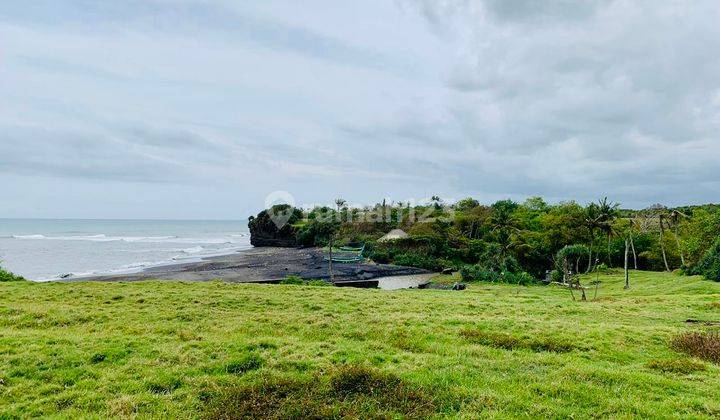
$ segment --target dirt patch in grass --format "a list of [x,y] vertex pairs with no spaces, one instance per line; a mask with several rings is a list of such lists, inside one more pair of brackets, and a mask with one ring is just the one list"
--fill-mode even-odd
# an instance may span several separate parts
[[696,331],[683,333],[676,336],[671,341],[670,345],[673,350],[716,363],[720,364],[720,331],[700,332]]
[[652,360],[646,366],[652,369],[667,373],[685,374],[689,374],[700,371],[705,371],[707,368],[705,364],[694,360],[685,358],[683,359]]
[[550,337],[530,338],[520,337],[503,333],[490,332],[476,329],[468,329],[461,331],[460,335],[470,342],[508,350],[531,350],[535,352],[544,352],[565,353],[574,350],[575,346],[571,343],[561,339]]
[[347,365],[334,369],[330,375],[317,375],[300,379],[281,379],[265,378],[259,383],[244,386],[228,387],[207,393],[201,397],[205,404],[204,418],[212,419],[267,418],[275,419],[286,418],[332,418],[343,417],[360,418],[364,417],[379,418],[426,418],[438,413],[441,408],[438,398],[434,393],[406,381],[396,376],[377,369],[359,365]]

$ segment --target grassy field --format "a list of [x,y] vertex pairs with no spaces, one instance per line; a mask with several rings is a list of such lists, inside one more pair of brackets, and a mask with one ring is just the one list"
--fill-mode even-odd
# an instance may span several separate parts
[[720,417],[720,366],[674,352],[668,343],[679,332],[713,328],[685,324],[685,319],[720,320],[720,284],[693,277],[633,272],[633,289],[623,291],[621,275],[602,275],[597,301],[573,301],[567,290],[546,286],[523,287],[477,284],[462,292],[419,290],[384,291],[326,287],[164,282],[122,283],[0,283],[0,418],[36,416],[75,417],[192,417],[221,418],[237,416],[409,417],[548,417]]

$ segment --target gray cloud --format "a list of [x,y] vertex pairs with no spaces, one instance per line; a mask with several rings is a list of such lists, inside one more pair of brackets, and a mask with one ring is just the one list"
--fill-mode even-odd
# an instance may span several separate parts
[[[388,197],[405,200],[435,194],[456,198],[472,194],[484,200],[542,194],[554,199],[590,200],[607,195],[630,206],[714,201],[720,192],[720,57],[720,6],[714,1],[549,0],[407,0],[346,3],[320,1],[142,0],[111,2],[96,0],[41,0],[28,3],[12,0],[0,3],[0,37],[4,40],[0,78],[0,180],[15,185],[8,200],[22,200],[22,190],[37,191],[35,216],[52,216],[56,196],[47,192],[66,185],[79,201],[87,192],[83,215],[116,215],[126,209],[133,216],[175,214],[178,204],[169,191],[212,191],[215,197],[253,200],[243,208],[258,208],[272,190],[290,190],[300,202],[324,202],[341,195],[353,202],[367,202]],[[109,206],[97,201],[101,183],[121,192]],[[134,187],[157,197],[147,214],[132,192]],[[20,207],[0,207],[0,215],[19,215]],[[182,217],[204,217],[201,205]]]

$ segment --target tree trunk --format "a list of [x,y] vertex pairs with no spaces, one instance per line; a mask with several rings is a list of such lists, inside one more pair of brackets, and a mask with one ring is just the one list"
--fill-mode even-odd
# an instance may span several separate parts
[[634,241],[632,234],[632,231],[630,231],[630,242],[633,258],[634,265],[634,269],[637,270],[638,268],[636,250],[635,252]]
[[629,289],[630,288],[629,277],[629,269],[628,265],[629,261],[629,239],[626,239],[625,242],[624,264],[625,284],[625,289]]
[[587,275],[592,269],[593,265],[592,255],[592,251],[594,244],[594,233],[591,229],[590,233],[591,237],[588,260],[588,266],[586,272]]
[[331,283],[334,283],[333,261],[332,257],[333,237],[332,233],[329,237],[329,274]]
[[666,271],[669,272],[671,271],[668,264],[665,247],[664,240],[664,230],[662,216],[659,218],[660,230],[660,244],[664,263]]
[[608,263],[608,267],[612,267],[611,254],[611,234],[608,234],[607,239],[607,249]]
[[678,231],[678,225],[676,222],[674,229],[674,231],[676,243],[681,259],[682,266],[685,267],[685,261],[684,254],[682,250],[681,245],[679,238]]

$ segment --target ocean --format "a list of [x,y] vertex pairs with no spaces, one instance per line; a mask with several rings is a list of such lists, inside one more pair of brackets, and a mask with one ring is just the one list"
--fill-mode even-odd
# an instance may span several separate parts
[[234,253],[251,247],[247,221],[184,221],[152,220],[61,220],[39,219],[0,219],[0,266],[33,281],[50,281],[66,276],[78,277],[101,274],[114,274],[138,272],[147,267],[196,261],[204,257]]

